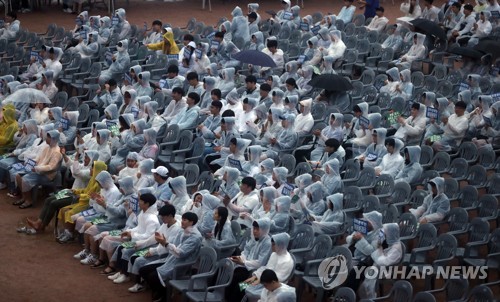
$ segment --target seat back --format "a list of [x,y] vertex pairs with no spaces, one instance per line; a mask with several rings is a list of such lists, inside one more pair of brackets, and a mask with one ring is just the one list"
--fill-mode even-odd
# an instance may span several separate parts
[[198,181],[198,191],[205,190],[206,190],[210,191],[212,187],[213,181],[213,174],[208,171],[203,171],[200,175]]
[[436,243],[437,251],[436,259],[434,260],[439,260],[448,258],[454,256],[457,246],[457,241],[455,237],[449,234],[441,234],[438,238]]
[[406,302],[411,300],[412,299],[413,291],[412,284],[405,280],[399,280],[394,283],[394,284],[389,294],[392,298],[392,301],[397,302]]
[[288,250],[307,248],[311,246],[312,246],[314,238],[314,233],[312,227],[309,225],[304,224],[296,226],[295,231],[291,237]]
[[489,194],[485,194],[479,199],[478,208],[478,217],[485,218],[496,218],[498,211],[498,200],[494,196]]
[[450,199],[455,199],[457,196],[459,192],[459,185],[457,180],[453,178],[446,178],[445,181],[445,192],[446,196]]
[[494,301],[494,296],[492,291],[488,286],[484,285],[479,285],[475,287],[474,287],[470,293],[469,292],[468,296],[465,301]]
[[363,195],[359,187],[355,186],[350,186],[344,189],[344,210],[351,209],[358,207],[358,203],[362,200],[363,200]]
[[411,204],[412,208],[416,208],[421,205],[422,205],[425,198],[428,194],[428,192],[418,189],[420,190],[417,190],[413,191],[412,195],[411,195],[409,203]]
[[476,157],[478,152],[477,148],[475,144],[471,142],[464,142],[460,145],[459,150],[459,156],[467,161],[475,160]]
[[478,150],[478,164],[482,165],[483,167],[488,168],[492,167],[494,166],[496,157],[495,152],[493,149],[487,147],[483,147]]
[[418,239],[416,247],[418,247],[418,248],[431,246],[435,243],[437,235],[437,231],[436,227],[432,224],[422,224],[424,225],[420,225],[417,231],[417,235]]
[[393,192],[391,198],[391,203],[398,203],[405,202],[409,198],[411,193],[411,189],[410,184],[404,181],[399,181],[394,185]]
[[198,262],[197,268],[197,274],[207,273],[213,270],[215,266],[217,259],[217,255],[216,251],[212,248],[211,247],[201,246],[200,250],[197,262]]
[[469,170],[467,178],[469,185],[478,186],[485,184],[487,180],[487,175],[486,171],[484,167],[480,165],[473,165]]
[[362,187],[374,186],[373,185],[376,179],[375,171],[373,168],[369,167],[363,167],[365,168],[361,171],[360,176],[357,182],[357,186]]
[[280,159],[280,164],[279,166],[287,168],[288,171],[290,172],[294,171],[296,163],[296,161],[295,157],[290,154],[284,154]]
[[433,169],[437,171],[445,171],[450,165],[450,156],[448,153],[444,152],[439,152],[435,155],[433,163]]
[[377,196],[371,195],[368,195],[364,196],[361,206],[363,210],[363,213],[366,213],[377,210],[377,212],[380,208],[380,202]]
[[348,179],[357,179],[360,173],[360,166],[359,161],[352,159],[348,159],[344,164],[341,171],[342,178],[347,180]]
[[187,164],[184,169],[184,171],[183,175],[186,179],[186,184],[189,185],[195,183],[198,178],[199,174],[199,169],[198,165],[194,164]]
[[436,300],[436,299],[431,293],[425,292],[418,292],[413,299],[413,302],[435,302]]
[[470,242],[485,241],[488,239],[490,226],[488,222],[478,217],[475,217],[471,222],[469,228],[469,234],[467,242]]
[[449,231],[467,230],[468,226],[468,214],[466,210],[460,207],[456,207],[451,209],[448,215]]
[[234,265],[232,261],[226,258],[227,259],[222,259],[217,262],[216,267],[216,271],[217,278],[216,278],[214,286],[220,286],[214,290],[214,294],[222,298],[224,295],[225,287],[229,286],[233,276],[234,269]]
[[336,290],[334,297],[329,301],[334,302],[355,302],[356,300],[356,294],[351,288],[347,287],[341,287]]
[[412,237],[412,236],[417,234],[417,222],[416,218],[413,214],[409,213],[403,213],[399,218],[398,223],[400,227],[400,238],[405,237]]
[[398,210],[393,204],[390,204],[386,205],[381,205],[382,221],[384,224],[387,223],[392,223],[397,221],[399,214]]
[[389,194],[393,192],[394,188],[394,180],[392,176],[387,174],[382,174],[376,179],[375,184],[373,190],[374,194],[377,195]]
[[421,148],[420,164],[423,165],[430,164],[432,161],[434,156],[434,152],[431,146],[423,145]]

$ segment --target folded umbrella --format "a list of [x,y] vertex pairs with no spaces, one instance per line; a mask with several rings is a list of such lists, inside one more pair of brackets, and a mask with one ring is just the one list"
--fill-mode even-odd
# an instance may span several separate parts
[[347,79],[343,77],[336,74],[323,74],[315,76],[312,80],[308,82],[308,86],[309,85],[315,88],[319,88],[324,89],[330,91],[349,91],[353,89],[351,82]]
[[237,60],[243,63],[252,64],[258,66],[265,67],[269,67],[273,68],[276,67],[276,64],[270,56],[260,51],[256,50],[243,50],[233,55],[232,58]]
[[447,51],[450,53],[459,55],[475,59],[480,59],[484,54],[481,52],[475,49],[467,47],[463,47],[453,46]]

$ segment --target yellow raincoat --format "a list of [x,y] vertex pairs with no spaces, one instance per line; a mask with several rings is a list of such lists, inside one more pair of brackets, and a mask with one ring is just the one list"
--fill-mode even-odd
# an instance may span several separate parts
[[8,147],[14,147],[13,140],[14,136],[18,130],[18,124],[16,118],[16,112],[15,108],[10,105],[3,108],[3,118],[0,124],[0,153],[4,153]]
[[169,55],[172,54],[179,54],[179,49],[176,43],[175,44],[173,33],[169,32],[166,32],[163,36],[164,40],[160,42],[156,43],[150,44],[149,43],[147,47],[151,50],[162,50],[164,55],[165,54]]
[[[101,189],[98,183],[94,178],[102,171],[107,171],[107,166],[104,162],[100,161],[95,161],[93,165],[92,176],[86,188],[73,190],[73,192],[79,196],[78,202],[74,204],[64,207],[60,210],[58,215],[58,219],[61,220],[63,219],[62,214],[64,211],[64,222],[69,223],[74,223],[71,218],[71,216],[87,209],[89,205],[90,195],[92,193],[99,193]],[[68,211],[62,210],[63,209],[69,209]]]

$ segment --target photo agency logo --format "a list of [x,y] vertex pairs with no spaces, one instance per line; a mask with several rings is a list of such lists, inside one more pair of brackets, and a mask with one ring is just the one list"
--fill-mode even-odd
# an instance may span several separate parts
[[342,255],[338,255],[336,256],[327,258],[323,260],[318,268],[318,275],[321,281],[323,286],[326,290],[330,290],[335,288],[343,284],[346,280],[348,276],[349,272],[347,264],[347,259]]
[[363,273],[366,279],[389,279],[396,280],[425,279],[435,274],[436,279],[457,279],[462,278],[471,280],[474,279],[484,280],[487,276],[487,271],[488,267],[484,266],[479,266],[475,267],[469,266],[454,266],[434,267],[430,265],[426,266],[420,267],[411,267],[385,266],[379,267],[375,266],[363,267],[365,266],[358,267],[354,266],[356,277],[356,279],[360,279]]

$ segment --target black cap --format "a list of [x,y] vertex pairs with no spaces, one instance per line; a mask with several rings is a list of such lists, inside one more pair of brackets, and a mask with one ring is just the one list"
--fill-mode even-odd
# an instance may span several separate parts
[[252,12],[248,14],[248,18],[251,18],[256,20],[257,18],[257,14],[254,12]]

